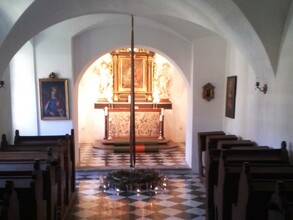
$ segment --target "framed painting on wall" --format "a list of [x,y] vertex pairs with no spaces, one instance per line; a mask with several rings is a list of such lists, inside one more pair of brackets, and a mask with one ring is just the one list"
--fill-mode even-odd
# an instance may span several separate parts
[[46,120],[62,120],[69,119],[69,115],[68,92],[68,79],[61,79],[49,78],[47,79],[39,79],[40,102],[41,119]]
[[230,76],[228,77],[227,78],[226,95],[226,101],[225,116],[231,118],[235,118],[235,108],[236,94],[237,80],[237,76]]

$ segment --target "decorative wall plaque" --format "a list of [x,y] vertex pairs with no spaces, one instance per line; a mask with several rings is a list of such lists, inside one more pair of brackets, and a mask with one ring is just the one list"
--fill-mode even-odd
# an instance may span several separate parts
[[203,93],[202,95],[203,99],[204,99],[208,101],[212,100],[214,97],[215,92],[214,91],[215,87],[210,83],[207,83],[207,84],[203,86]]

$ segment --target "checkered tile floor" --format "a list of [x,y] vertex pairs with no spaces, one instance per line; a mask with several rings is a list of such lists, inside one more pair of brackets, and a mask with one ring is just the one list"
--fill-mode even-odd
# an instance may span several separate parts
[[184,144],[179,144],[177,148],[173,149],[159,151],[159,153],[149,153],[137,154],[135,169],[146,168],[150,168],[158,170],[167,175],[169,180],[167,189],[156,191],[143,191],[138,194],[135,192],[122,192],[118,193],[112,189],[104,192],[100,190],[100,184],[99,180],[100,176],[105,176],[109,171],[117,169],[130,169],[129,162],[129,153],[122,153],[116,154],[111,151],[106,151],[87,145],[82,146],[80,150],[80,163],[77,169],[77,199],[76,203],[69,214],[68,219],[73,220],[80,220],[116,219],[129,220],[133,219],[156,220],[168,219],[177,220],[189,219],[200,220],[205,220],[205,186],[200,181],[197,175],[192,173],[185,161],[185,148]]
[[74,220],[81,219],[85,220],[102,219],[117,219],[128,220],[132,219],[159,220],[165,219],[180,220],[186,219],[203,220],[205,219],[205,189],[204,184],[200,183],[198,176],[193,174],[189,171],[172,171],[170,170],[165,173],[169,178],[167,189],[158,191],[142,191],[138,194],[135,192],[118,192],[111,190],[104,192],[100,190],[99,176],[105,174],[98,171],[77,171],[77,184],[78,198],[76,203],[68,217],[68,219]]
[[[130,163],[130,158],[129,153],[115,153],[110,150],[106,150],[95,148],[90,145],[83,145],[80,149],[80,161],[79,168],[87,168],[104,169],[105,167],[114,169],[117,168],[129,167]],[[158,168],[189,168],[185,160],[185,144],[178,144],[178,147],[171,149],[161,150],[157,153],[138,153],[136,156],[136,167],[141,168],[147,167]]]

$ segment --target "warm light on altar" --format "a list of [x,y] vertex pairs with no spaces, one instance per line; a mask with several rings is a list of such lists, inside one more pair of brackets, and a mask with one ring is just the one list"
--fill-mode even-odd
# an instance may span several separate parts
[[[117,120],[127,119],[129,112],[125,111],[118,112],[113,109],[121,110],[129,108],[128,95],[126,94],[124,101],[115,101],[113,94],[113,88],[115,84],[112,80],[113,64],[113,58],[109,52],[95,61],[87,68],[79,82],[78,97],[78,123],[79,141],[82,143],[94,143],[99,140],[104,140],[105,134],[105,107],[108,107],[108,119],[112,117],[112,137],[115,138],[118,128],[122,128],[126,131],[121,124],[117,125]],[[148,93],[148,97],[143,101],[139,100],[135,100],[135,107],[137,114],[138,125],[142,127],[137,130],[142,135],[148,135],[159,136],[159,117],[161,108],[165,108],[164,137],[168,140],[171,136],[173,141],[183,142],[185,139],[185,132],[186,90],[187,86],[185,85],[182,77],[177,70],[175,66],[171,65],[163,65],[171,62],[157,52],[153,58],[154,65],[153,70],[152,93]],[[150,119],[145,126],[140,120],[146,117]],[[108,82],[109,87],[101,88],[102,82]],[[168,96],[167,92],[165,92],[170,90],[170,103],[165,101]],[[170,84],[163,84],[171,78]],[[143,125],[150,129],[148,133]],[[105,76],[111,76],[111,80],[107,81],[110,78]],[[174,128],[173,124],[179,125]],[[155,110],[152,112],[145,112],[151,110]],[[171,81],[176,82],[171,85]]]

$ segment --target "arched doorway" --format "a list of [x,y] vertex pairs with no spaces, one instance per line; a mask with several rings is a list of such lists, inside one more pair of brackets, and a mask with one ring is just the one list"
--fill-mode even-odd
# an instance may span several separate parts
[[[82,147],[96,147],[97,143],[105,137],[104,108],[94,108],[95,103],[99,103],[99,100],[104,99],[111,102],[113,98],[113,93],[107,98],[107,91],[101,91],[105,89],[100,87],[107,81],[107,74],[113,70],[111,66],[112,58],[110,53],[107,53],[94,61],[85,71],[80,81],[78,88],[78,123],[79,143],[81,143],[81,153],[80,156],[81,166],[85,166],[89,164],[82,155],[84,151],[95,154],[94,150],[90,148],[84,149]],[[187,103],[187,87],[181,73],[169,59],[158,53],[154,53],[154,65],[153,69],[154,79],[151,85],[161,83],[168,87],[163,88],[168,95],[172,104],[170,109],[164,109],[164,136],[166,140],[171,141],[180,147],[182,158],[177,160],[176,164],[173,163],[177,168],[179,163],[179,165],[186,165],[185,158],[186,113]],[[154,85],[153,96],[162,89]],[[151,104],[151,108],[157,108],[152,99]],[[106,85],[110,84],[110,92],[114,85],[110,83]],[[162,164],[163,156],[159,162]],[[160,76],[165,74],[165,78]],[[157,82],[160,80],[164,82]],[[94,163],[98,166],[100,164]]]

